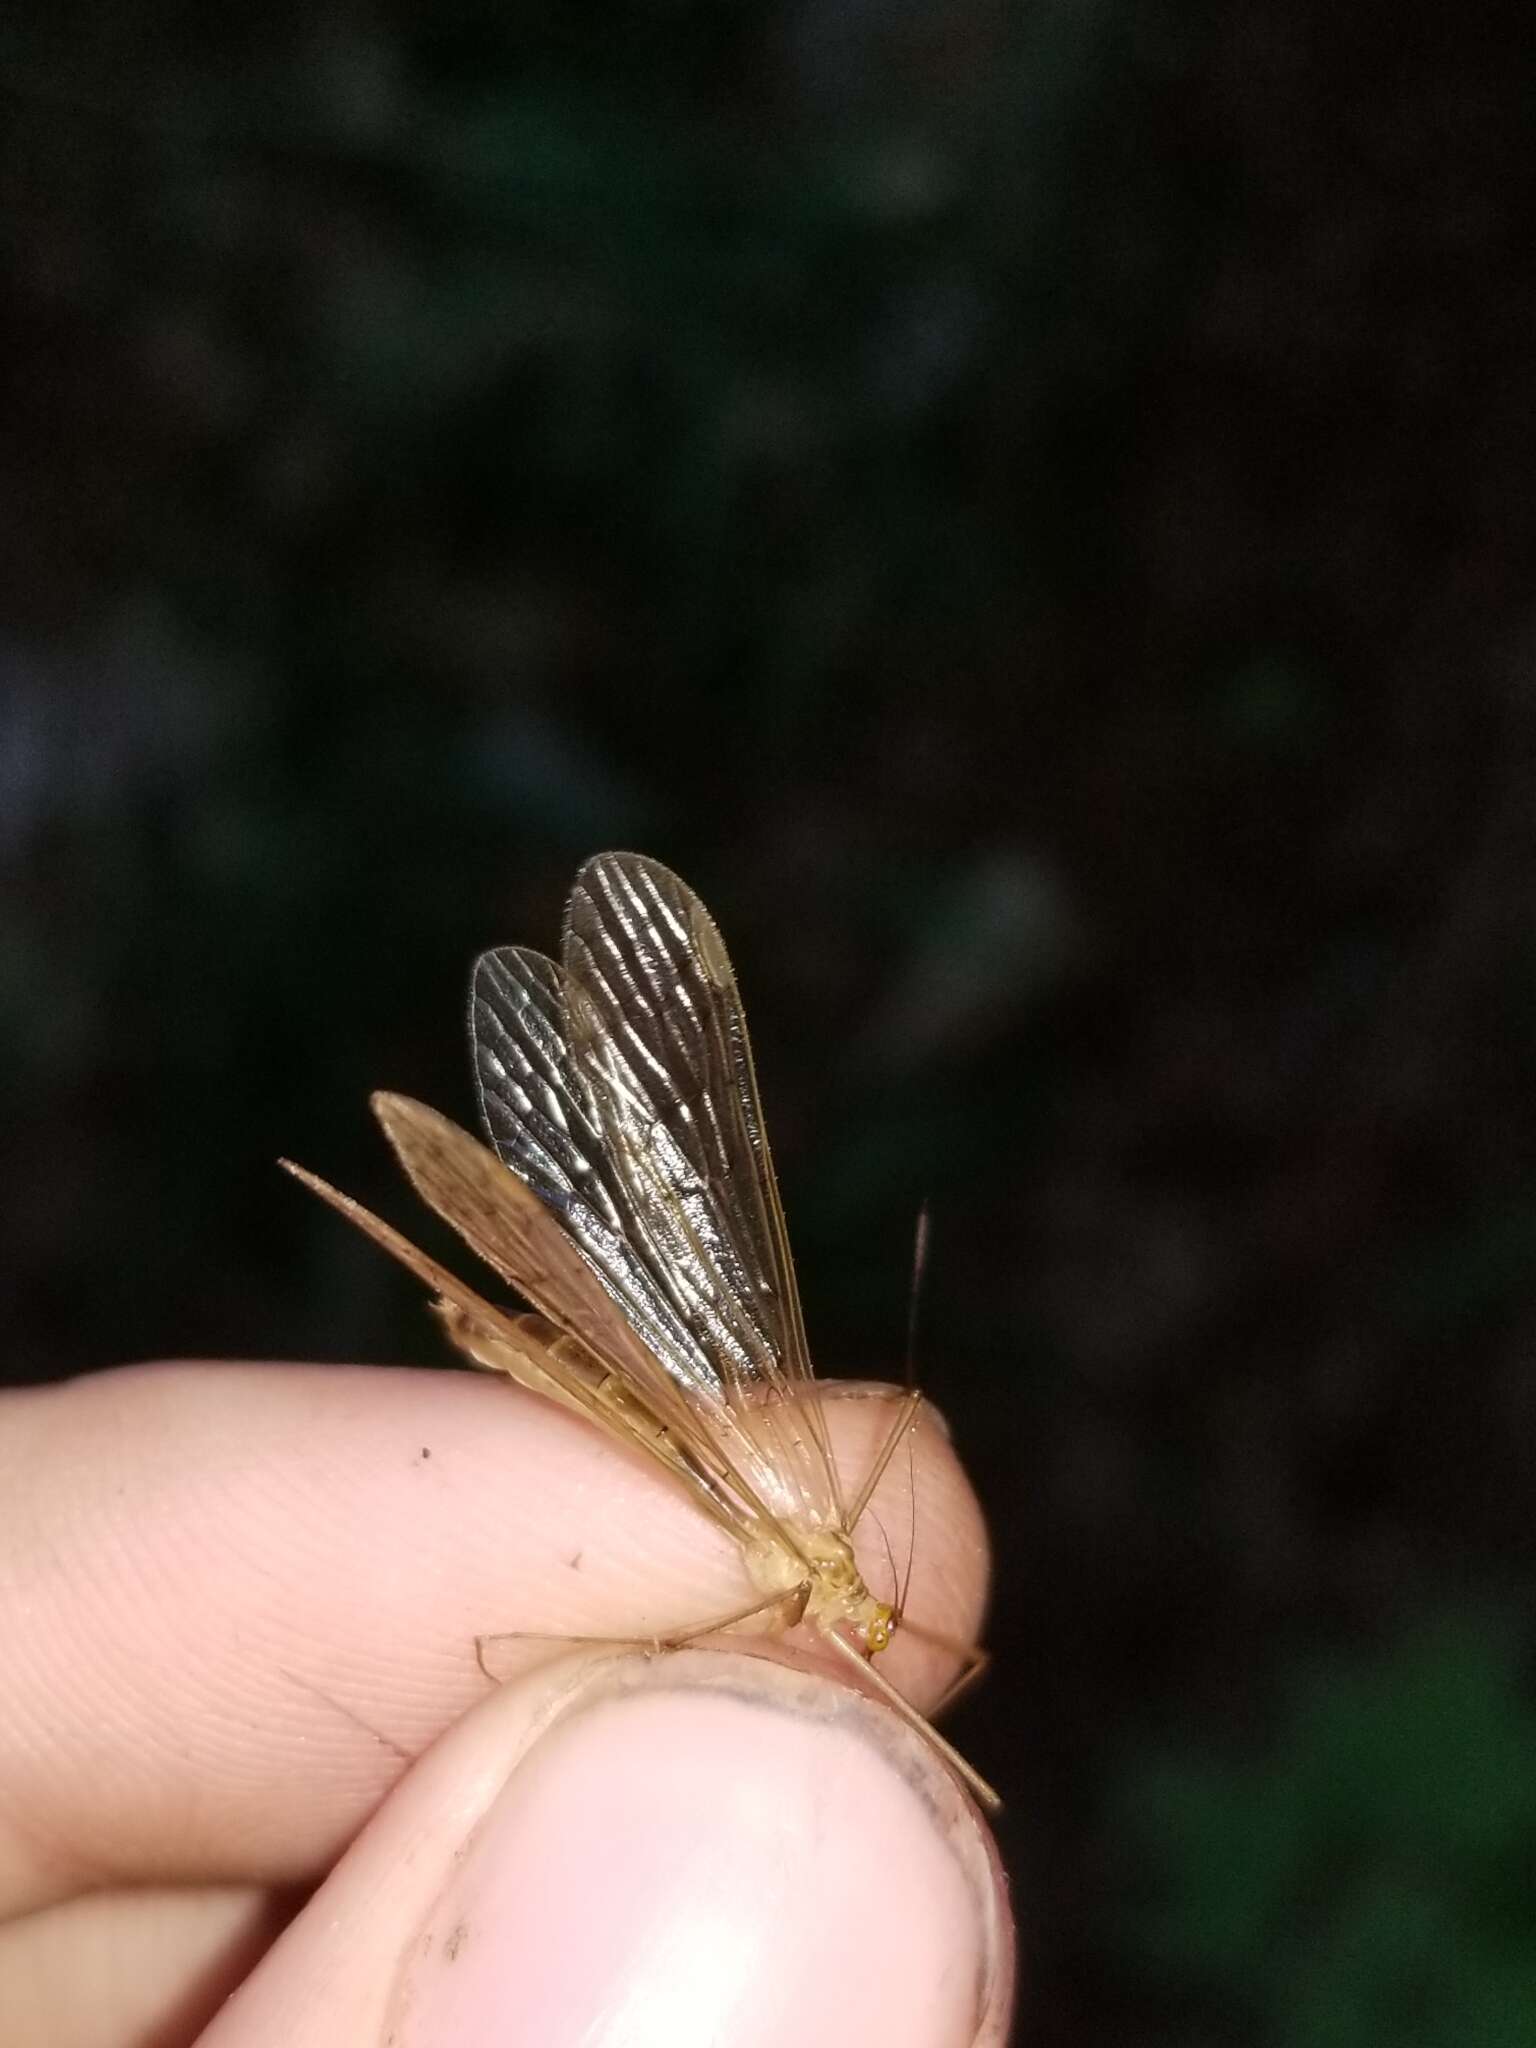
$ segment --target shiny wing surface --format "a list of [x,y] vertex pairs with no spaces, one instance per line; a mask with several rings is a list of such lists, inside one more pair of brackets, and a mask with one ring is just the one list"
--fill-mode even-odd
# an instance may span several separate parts
[[598,855],[579,870],[569,903],[563,944],[565,1032],[581,1096],[597,1134],[622,1228],[661,1292],[706,1352],[733,1407],[747,1421],[788,1491],[814,1519],[841,1518],[841,1501],[805,1341],[788,1242],[760,1108],[747,1030],[733,971],[718,930],[695,894],[672,871],[639,855]]
[[513,1287],[556,1327],[577,1339],[628,1386],[705,1468],[723,1483],[749,1518],[770,1519],[784,1511],[773,1468],[708,1376],[707,1367],[683,1334],[679,1348],[670,1350],[671,1328],[637,1260],[593,1206],[574,1194],[557,1206],[550,1189],[536,1187],[450,1120],[408,1097],[382,1093],[373,1098],[373,1108],[405,1171],[420,1195],[509,1286]]
[[[435,1308],[459,1351],[483,1369],[501,1372],[529,1390],[566,1405],[613,1436],[658,1460],[688,1487],[703,1508],[739,1536],[745,1527],[728,1494],[723,1499],[718,1477],[689,1457],[687,1440],[667,1441],[671,1433],[650,1410],[605,1398],[600,1384],[605,1376],[629,1387],[632,1383],[598,1353],[573,1361],[560,1345],[528,1330],[541,1319],[524,1315],[514,1317],[480,1297],[451,1272],[354,1199],[294,1162],[282,1159],[280,1165],[359,1228],[432,1290]],[[404,1105],[403,1097],[389,1100],[392,1115]],[[540,1332],[553,1332],[553,1324],[540,1324]],[[599,1317],[599,1328],[608,1331],[607,1319]]]

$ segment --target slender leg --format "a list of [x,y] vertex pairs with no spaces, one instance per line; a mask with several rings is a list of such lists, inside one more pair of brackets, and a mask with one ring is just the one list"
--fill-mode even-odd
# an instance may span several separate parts
[[846,1660],[854,1664],[893,1710],[926,1741],[962,1780],[986,1810],[993,1812],[1000,1810],[1002,1802],[995,1790],[884,1675],[849,1642],[834,1631],[827,1630],[822,1638]]
[[868,1506],[874,1492],[902,1438],[914,1425],[923,1396],[915,1388],[900,1397],[896,1419],[856,1498],[844,1532],[851,1535]]
[[938,1717],[981,1680],[991,1663],[991,1654],[979,1645],[962,1641],[903,1619],[901,1633],[956,1657],[961,1662],[959,1670],[931,1711],[934,1718]]
[[787,1594],[774,1595],[735,1612],[660,1638],[658,1648],[669,1649],[721,1632],[764,1613],[778,1610],[780,1627],[786,1630],[797,1625],[803,1616],[812,1586],[809,1581]]
[[482,1671],[494,1683],[501,1682],[486,1663],[486,1650],[493,1645],[523,1642],[545,1642],[569,1646],[598,1645],[641,1648],[654,1652],[670,1650],[729,1629],[762,1614],[779,1610],[781,1629],[793,1628],[802,1618],[811,1588],[808,1582],[786,1594],[775,1595],[686,1628],[648,1636],[590,1636],[525,1631],[504,1632],[476,1637],[476,1657]]

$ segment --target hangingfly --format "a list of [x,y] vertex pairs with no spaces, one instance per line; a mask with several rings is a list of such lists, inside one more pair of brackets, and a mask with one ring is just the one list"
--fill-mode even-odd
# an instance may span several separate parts
[[902,1616],[864,1584],[850,1540],[892,1455],[915,1422],[919,1396],[909,1391],[858,1493],[845,1494],[808,1350],[735,977],[717,927],[693,892],[663,865],[630,853],[605,853],[580,868],[567,906],[560,963],[520,946],[487,951],[474,968],[470,1025],[482,1116],[494,1153],[429,1107],[394,1093],[376,1093],[371,1104],[416,1191],[535,1313],[495,1307],[357,1203],[290,1161],[282,1163],[425,1281],[453,1343],[472,1361],[572,1409],[657,1462],[739,1543],[755,1598],[737,1612],[664,1637],[668,1645],[750,1622],[784,1631],[806,1621],[842,1657],[854,1661],[990,1807],[997,1795],[869,1661],[887,1646]]

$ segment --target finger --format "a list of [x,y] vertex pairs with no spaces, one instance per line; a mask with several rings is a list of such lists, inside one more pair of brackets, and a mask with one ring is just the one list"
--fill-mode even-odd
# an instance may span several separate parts
[[0,1926],[0,2007],[8,2043],[48,2044],[48,2048],[168,2048],[191,2041],[259,1960],[290,1916],[293,1906],[250,1887],[158,1887],[123,1893],[97,1893],[60,1903]]
[[729,2040],[734,2048],[946,2048],[1003,2041],[1011,1992],[1012,1940],[1006,1900],[986,1829],[927,1745],[885,1710],[823,1676],[733,1652],[685,1651],[666,1657],[580,1653],[506,1688],[467,1716],[406,1778],[300,1916],[203,2036],[203,2048],[328,2048],[337,2041],[390,2040],[399,2048],[493,2039],[511,2048],[682,2048]]
[[[7,1742],[0,1751],[0,1914],[112,1882],[302,1882],[330,1863],[408,1762],[485,1690],[474,1639],[503,1629],[628,1636],[661,1632],[740,1603],[744,1575],[737,1550],[660,1472],[551,1405],[478,1375],[225,1364],[135,1368],[9,1398],[0,1439],[0,1639],[7,1645]],[[973,1633],[983,1596],[986,1554],[976,1505],[940,1430],[926,1427],[915,1444],[919,1540],[911,1609],[958,1634]],[[855,1473],[877,1446],[888,1403],[841,1398],[828,1403],[831,1426]],[[887,1568],[874,1526],[906,1530],[906,1458],[899,1458],[876,1499],[862,1558],[874,1577]],[[951,1660],[898,1641],[885,1661],[890,1677],[920,1700],[937,1695]]]

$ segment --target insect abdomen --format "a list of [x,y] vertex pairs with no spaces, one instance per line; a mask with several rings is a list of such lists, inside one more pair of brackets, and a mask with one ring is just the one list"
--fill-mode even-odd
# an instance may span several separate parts
[[622,1438],[643,1440],[658,1459],[680,1473],[692,1486],[703,1490],[734,1523],[739,1513],[714,1476],[639,1395],[578,1339],[562,1333],[553,1323],[532,1311],[499,1317],[494,1328],[481,1322],[454,1303],[439,1298],[433,1305],[456,1347],[477,1366],[504,1374],[520,1385],[588,1418],[620,1417]]

